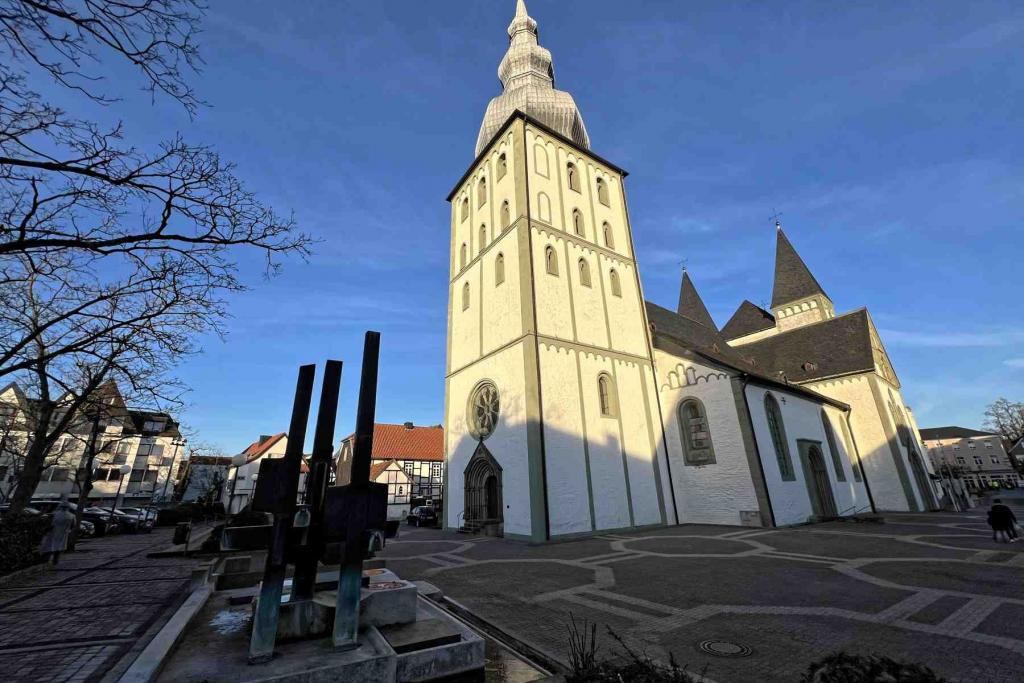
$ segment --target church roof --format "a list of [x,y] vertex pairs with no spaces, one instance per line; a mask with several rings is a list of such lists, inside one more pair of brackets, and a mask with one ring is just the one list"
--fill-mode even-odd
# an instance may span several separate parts
[[780,226],[777,230],[777,239],[774,281],[771,306],[773,308],[817,294],[827,296],[821,286],[815,278],[788,239]]
[[517,0],[516,14],[508,28],[510,45],[498,69],[499,78],[503,88],[502,94],[491,100],[485,113],[476,145],[476,156],[484,150],[514,112],[521,111],[544,124],[584,149],[589,149],[590,141],[581,115],[570,93],[554,89],[554,71],[551,53],[538,44],[538,23],[528,15],[524,0]]
[[783,373],[790,382],[803,382],[849,374],[872,371],[874,366],[870,332],[870,323],[866,308],[861,309],[823,321],[785,331],[742,346],[742,350],[756,361],[759,368]]
[[733,315],[721,330],[726,340],[731,340],[775,327],[775,319],[771,313],[754,304],[748,300],[744,300]]
[[753,358],[745,354],[747,346],[737,349],[731,347],[719,332],[651,302],[645,302],[648,318],[653,327],[655,346],[673,354],[673,349],[665,347],[665,341],[672,342],[707,359],[743,374],[758,383],[784,389],[824,403],[828,403],[844,409],[849,408],[846,404],[822,395],[814,391],[796,384],[789,384],[772,374],[772,368],[763,367]]
[[717,327],[690,278],[688,272],[683,271],[677,310],[678,314],[717,332]]
[[982,431],[955,426],[945,426],[947,427],[929,428],[923,428],[919,430],[922,440],[956,439],[999,436],[997,433]]

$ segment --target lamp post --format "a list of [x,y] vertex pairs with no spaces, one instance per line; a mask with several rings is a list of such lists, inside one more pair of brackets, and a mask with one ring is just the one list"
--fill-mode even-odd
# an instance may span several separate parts
[[249,505],[252,501],[258,478],[258,473],[254,473],[251,477],[251,485],[247,497],[247,501],[246,505]]
[[110,509],[111,522],[113,519],[118,499],[121,493],[121,488],[126,476],[131,475],[132,467],[126,464],[119,466],[118,470],[121,475],[113,503]]

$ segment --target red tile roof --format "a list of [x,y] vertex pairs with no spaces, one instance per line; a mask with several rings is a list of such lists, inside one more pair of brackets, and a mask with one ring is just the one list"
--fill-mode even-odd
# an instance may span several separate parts
[[[444,445],[443,428],[439,426],[407,428],[403,425],[376,423],[374,429],[372,459],[377,460],[393,459],[410,460],[444,461]],[[344,439],[347,441],[353,438],[353,434]]]
[[288,435],[283,432],[272,436],[261,443],[258,439],[243,450],[242,454],[246,456],[246,463],[251,462],[257,459],[263,455],[279,441]]
[[369,479],[372,483],[391,465],[395,462],[389,459],[388,461],[380,462],[372,464],[370,472]]

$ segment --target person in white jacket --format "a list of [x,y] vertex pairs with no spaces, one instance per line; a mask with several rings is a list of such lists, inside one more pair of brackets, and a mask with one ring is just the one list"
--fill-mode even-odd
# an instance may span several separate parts
[[64,496],[53,515],[50,529],[41,541],[40,551],[44,556],[48,556],[49,563],[54,565],[58,563],[61,553],[67,549],[69,535],[76,522],[76,516],[71,511],[67,500]]

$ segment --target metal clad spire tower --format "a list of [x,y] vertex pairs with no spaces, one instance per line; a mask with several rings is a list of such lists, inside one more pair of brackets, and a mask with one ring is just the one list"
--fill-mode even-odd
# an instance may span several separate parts
[[476,155],[482,151],[514,111],[520,110],[586,149],[591,145],[582,117],[570,93],[554,89],[554,73],[551,53],[538,44],[538,23],[529,16],[524,0],[517,0],[516,14],[508,28],[510,46],[499,67],[498,73],[504,92],[489,103],[480,131],[476,147]]

